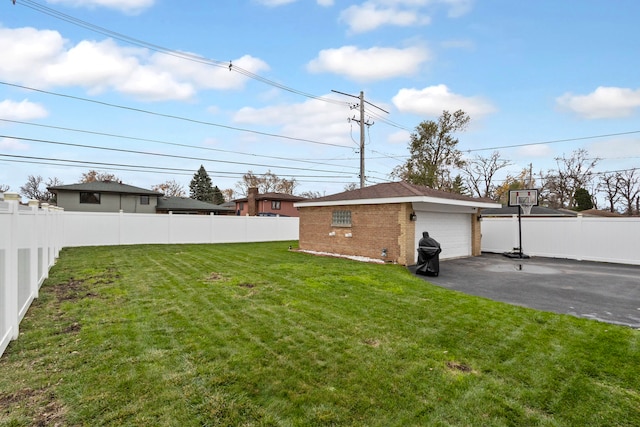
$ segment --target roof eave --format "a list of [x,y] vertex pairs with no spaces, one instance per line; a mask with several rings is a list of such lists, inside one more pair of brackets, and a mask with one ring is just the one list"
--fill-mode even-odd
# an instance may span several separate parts
[[407,197],[396,197],[386,198],[364,199],[345,200],[325,201],[311,201],[294,203],[294,207],[313,207],[328,206],[361,205],[386,204],[403,203],[427,203],[445,205],[480,208],[498,208],[502,206],[498,203],[487,202],[479,201],[450,199],[426,196],[411,196]]

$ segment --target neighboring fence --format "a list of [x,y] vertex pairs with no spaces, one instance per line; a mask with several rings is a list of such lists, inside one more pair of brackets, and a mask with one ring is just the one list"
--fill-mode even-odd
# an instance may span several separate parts
[[138,214],[122,213],[94,213],[68,212],[46,205],[39,209],[36,201],[29,207],[19,205],[17,194],[5,193],[5,201],[0,201],[0,357],[11,340],[18,338],[19,324],[33,300],[37,298],[39,289],[62,247],[142,244],[252,242],[298,240],[299,218],[270,217]]
[[109,245],[189,243],[220,243],[276,241],[297,240],[299,232],[299,218],[287,217],[275,217],[241,216],[150,214],[122,213],[98,213],[64,212],[63,218],[64,230],[63,247]]
[[[575,217],[522,217],[522,246],[524,254],[536,256],[640,265],[640,217],[586,217],[579,215]],[[500,253],[510,251],[518,246],[518,217],[482,217],[482,251]]]
[[[16,194],[14,200],[0,201],[0,356],[11,340],[18,337],[19,324],[34,299],[38,297],[39,288],[48,274],[49,269],[54,263],[61,248],[61,218],[62,210],[45,205],[42,209],[38,208],[38,201],[28,207],[20,206]],[[7,195],[7,199],[11,199],[11,195]]]

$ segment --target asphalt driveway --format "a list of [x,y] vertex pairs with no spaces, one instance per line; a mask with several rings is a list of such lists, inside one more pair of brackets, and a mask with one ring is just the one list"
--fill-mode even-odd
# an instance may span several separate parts
[[[475,257],[441,261],[439,277],[418,276],[436,285],[470,294],[508,303],[546,311],[572,315],[640,329],[640,266],[635,266],[548,258],[512,259],[499,254],[484,254],[479,257]],[[415,275],[415,265],[409,268]]]

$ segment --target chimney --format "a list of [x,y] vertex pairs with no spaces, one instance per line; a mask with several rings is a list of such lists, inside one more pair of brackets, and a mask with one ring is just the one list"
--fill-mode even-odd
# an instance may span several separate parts
[[256,187],[252,187],[248,188],[248,215],[251,216],[256,216],[258,213],[258,200],[257,202],[258,188]]

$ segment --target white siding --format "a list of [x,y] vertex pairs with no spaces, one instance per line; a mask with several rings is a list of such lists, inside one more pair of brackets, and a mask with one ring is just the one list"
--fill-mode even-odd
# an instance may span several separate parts
[[415,234],[415,245],[416,249],[423,232],[427,231],[432,238],[439,242],[442,248],[440,259],[466,257],[471,256],[472,243],[471,228],[471,215],[464,213],[451,213],[420,211],[416,211],[417,216]]

